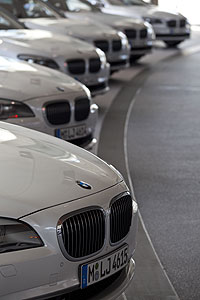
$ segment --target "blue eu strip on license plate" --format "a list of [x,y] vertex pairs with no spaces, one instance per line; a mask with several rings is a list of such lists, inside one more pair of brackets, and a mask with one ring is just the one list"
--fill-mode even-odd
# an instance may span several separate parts
[[57,129],[56,132],[55,136],[59,138],[61,138],[61,136],[60,129]]
[[81,266],[81,287],[82,289],[87,287],[104,279],[114,274],[127,265],[128,261],[128,245],[124,245],[124,246],[117,250],[107,255],[89,263]]
[[87,286],[87,279],[88,265],[84,265],[82,268],[82,288],[88,287]]

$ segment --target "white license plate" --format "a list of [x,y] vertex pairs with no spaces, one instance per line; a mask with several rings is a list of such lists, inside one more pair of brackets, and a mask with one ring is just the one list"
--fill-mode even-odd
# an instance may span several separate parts
[[110,254],[99,259],[89,263],[81,266],[81,288],[83,289],[108,277],[115,273],[127,265],[128,261],[128,245],[125,245],[125,246]]
[[59,129],[56,130],[56,136],[64,140],[72,140],[74,139],[83,137],[87,135],[87,129],[85,124],[77,126],[67,128]]

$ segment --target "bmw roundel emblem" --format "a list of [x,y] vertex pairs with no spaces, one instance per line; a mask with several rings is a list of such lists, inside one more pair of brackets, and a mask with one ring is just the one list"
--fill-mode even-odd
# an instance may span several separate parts
[[92,189],[92,187],[88,184],[82,181],[76,181],[76,182],[81,188],[88,189]]

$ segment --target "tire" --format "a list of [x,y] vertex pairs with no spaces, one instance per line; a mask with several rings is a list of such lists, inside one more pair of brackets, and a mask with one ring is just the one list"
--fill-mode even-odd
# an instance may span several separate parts
[[182,41],[164,41],[167,47],[170,48],[174,48],[178,46]]
[[145,55],[131,55],[130,58],[130,64],[133,64],[142,57]]

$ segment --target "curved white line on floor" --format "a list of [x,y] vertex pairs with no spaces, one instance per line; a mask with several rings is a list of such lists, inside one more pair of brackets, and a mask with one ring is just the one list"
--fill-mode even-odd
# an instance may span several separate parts
[[[124,130],[124,151],[126,168],[129,184],[131,191],[132,194],[135,198],[134,191],[132,180],[130,173],[128,158],[127,135],[128,137],[128,126],[130,118],[131,113],[137,97],[141,91],[141,88],[139,88],[136,93],[130,105],[126,116],[126,120]],[[142,217],[139,211],[139,217],[143,228],[149,242],[157,260],[160,265],[161,268],[173,291],[177,298],[177,300],[180,299],[175,290],[164,268],[157,254],[150,237],[146,228]]]

